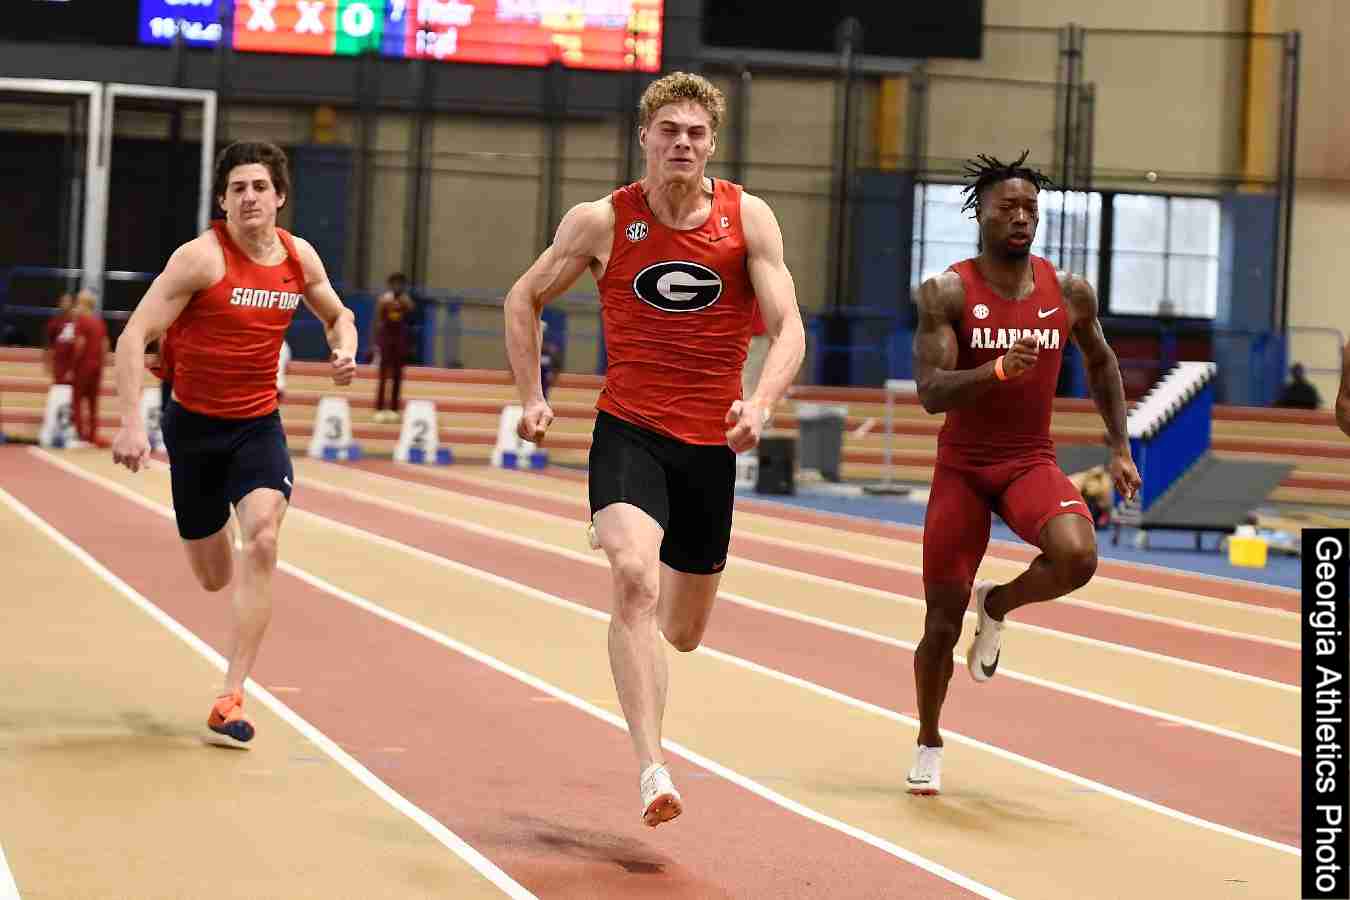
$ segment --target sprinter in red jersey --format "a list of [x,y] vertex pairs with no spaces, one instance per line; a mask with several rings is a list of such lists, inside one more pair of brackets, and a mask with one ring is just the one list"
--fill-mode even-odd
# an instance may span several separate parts
[[255,730],[242,711],[243,688],[271,616],[271,579],[277,563],[278,532],[291,495],[293,471],[278,410],[277,378],[280,347],[297,305],[303,300],[326,326],[334,384],[349,385],[354,374],[357,337],[353,316],[338,297],[313,246],[276,226],[277,212],[289,193],[288,162],[282,150],[268,143],[235,143],[221,152],[215,167],[214,194],[227,218],[176,250],[135,310],[117,344],[116,371],[123,424],[113,443],[113,459],[135,472],[146,464],[150,449],[140,410],[146,345],[157,339],[172,349],[171,398],[160,422],[169,457],[175,515],[193,572],[206,591],[220,591],[230,583],[234,564],[233,545],[227,523],[232,505],[239,521],[243,545],[234,600],[235,619],[224,689],[208,715],[209,728],[239,741],[250,741]]
[[[599,286],[608,362],[590,453],[589,486],[593,545],[604,548],[611,564],[614,606],[609,628],[609,653],[613,677],[638,760],[642,818],[651,827],[680,815],[683,803],[662,760],[661,736],[668,672],[660,635],[682,652],[697,648],[707,626],[730,542],[736,453],[751,449],[797,372],[804,355],[804,332],[776,218],[766,204],[734,184],[704,176],[726,105],[720,90],[700,76],[677,72],[653,82],[641,96],[639,139],[646,158],[646,178],[567,212],[551,245],[515,284],[505,300],[507,351],[524,408],[518,434],[528,441],[542,441],[553,417],[540,383],[540,313],[589,269]],[[772,342],[757,389],[743,398],[741,380],[756,298]]]
[[[980,228],[980,254],[923,283],[918,294],[919,320],[914,349],[919,398],[928,413],[945,412],[923,534],[923,574],[927,609],[924,632],[914,663],[920,725],[916,761],[906,780],[910,794],[939,794],[943,743],[938,721],[953,669],[953,656],[973,590],[977,616],[976,631],[967,655],[967,668],[976,682],[987,682],[998,666],[1005,615],[1019,607],[1060,597],[1084,585],[1097,568],[1095,530],[1085,501],[1058,466],[1050,431],[1054,396],[1065,343],[1072,337],[1084,355],[1091,392],[1106,426],[1110,474],[1119,493],[1132,498],[1140,483],[1126,433],[1126,405],[1117,359],[1101,332],[1094,289],[1082,278],[1057,271],[1049,261],[1029,254],[1038,222],[1038,193],[1048,179],[1025,165],[1026,153],[1010,165],[985,156],[969,165],[966,209],[973,209]],[[989,541],[992,512],[996,512],[1022,539],[1042,550],[1026,571],[1006,585],[974,580]]]

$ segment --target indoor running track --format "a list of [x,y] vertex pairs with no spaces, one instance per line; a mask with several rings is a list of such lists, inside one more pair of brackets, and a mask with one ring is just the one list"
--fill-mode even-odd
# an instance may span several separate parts
[[[665,732],[669,763],[687,804],[683,817],[652,831],[641,824],[636,769],[607,666],[608,564],[585,543],[585,481],[578,473],[297,461],[295,500],[283,528],[273,616],[247,704],[260,733],[246,749],[217,747],[202,723],[219,681],[229,622],[228,596],[198,589],[175,533],[165,464],[134,475],[113,465],[107,452],[0,447],[0,681],[0,897],[449,897],[1024,898],[1289,898],[1300,878],[1298,595],[1292,591],[1105,561],[1092,583],[1066,600],[1020,611],[1008,630],[999,677],[977,687],[958,664],[946,707],[947,750],[940,798],[910,798],[902,788],[915,740],[912,658],[923,617],[918,529],[740,501],[722,594],[702,649],[671,656],[671,685]],[[1006,581],[1031,557],[1028,548],[995,544],[982,574]]]

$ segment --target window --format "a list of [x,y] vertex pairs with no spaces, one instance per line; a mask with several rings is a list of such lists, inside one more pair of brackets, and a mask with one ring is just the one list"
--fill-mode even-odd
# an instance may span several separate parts
[[1109,309],[1114,314],[1170,315],[1213,318],[1217,315],[1218,294],[1220,203],[1213,199],[1121,194],[1112,197],[1113,223]]
[[[924,280],[940,273],[954,263],[978,254],[978,225],[968,212],[961,212],[963,185],[919,184],[915,188],[915,215],[912,250],[911,287],[916,289]],[[1031,252],[1049,259],[1059,269],[1084,275],[1095,284],[1097,279],[1102,198],[1100,193],[1045,191],[1041,192],[1039,202],[1040,220]]]
[[978,226],[968,212],[961,212],[964,201],[963,185],[933,184],[916,184],[915,189],[915,217],[913,235],[911,274],[911,287],[916,289],[923,281],[940,273],[954,263],[978,254]]
[[1045,190],[1040,193],[1039,204],[1040,220],[1031,252],[1048,259],[1060,270],[1083,276],[1095,286],[1098,281],[1099,249],[1102,197],[1100,193],[1072,192]]

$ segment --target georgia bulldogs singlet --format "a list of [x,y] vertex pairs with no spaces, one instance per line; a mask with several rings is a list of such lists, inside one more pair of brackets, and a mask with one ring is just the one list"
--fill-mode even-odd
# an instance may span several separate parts
[[597,408],[629,422],[692,444],[725,444],[727,410],[741,395],[741,377],[756,302],[748,273],[745,241],[740,216],[742,186],[713,178],[712,210],[706,221],[695,229],[677,230],[664,226],[650,210],[639,182],[617,189],[611,196],[615,217],[612,252],[599,284],[608,368]]
[[286,260],[276,266],[262,266],[252,261],[233,241],[224,222],[217,220],[211,225],[225,257],[225,276],[211,287],[195,293],[168,332],[167,341],[171,346],[173,394],[184,408],[203,415],[229,419],[251,418],[272,413],[277,407],[277,373],[280,348],[295,311],[303,299],[305,275],[291,235],[278,227],[277,232],[288,255]]
[[949,410],[938,437],[938,459],[941,463],[974,465],[1006,461],[1012,455],[1047,455],[1054,461],[1054,446],[1050,436],[1053,403],[1065,345],[1069,338],[1068,315],[1054,265],[1041,257],[1030,257],[1035,285],[1031,295],[1016,301],[995,294],[978,271],[974,258],[950,266],[961,278],[966,298],[961,321],[956,327],[959,349],[956,369],[973,369],[1006,353],[1023,334],[1030,333],[1040,338],[1041,348],[1037,365],[1016,379],[997,383],[971,404]]

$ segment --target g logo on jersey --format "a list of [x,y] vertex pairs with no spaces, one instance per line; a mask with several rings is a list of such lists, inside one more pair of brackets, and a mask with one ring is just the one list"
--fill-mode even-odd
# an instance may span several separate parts
[[722,278],[713,270],[700,264],[687,261],[665,261],[648,266],[638,273],[633,282],[634,293],[646,303],[667,312],[678,313],[697,311],[711,306],[719,299],[723,289]]

